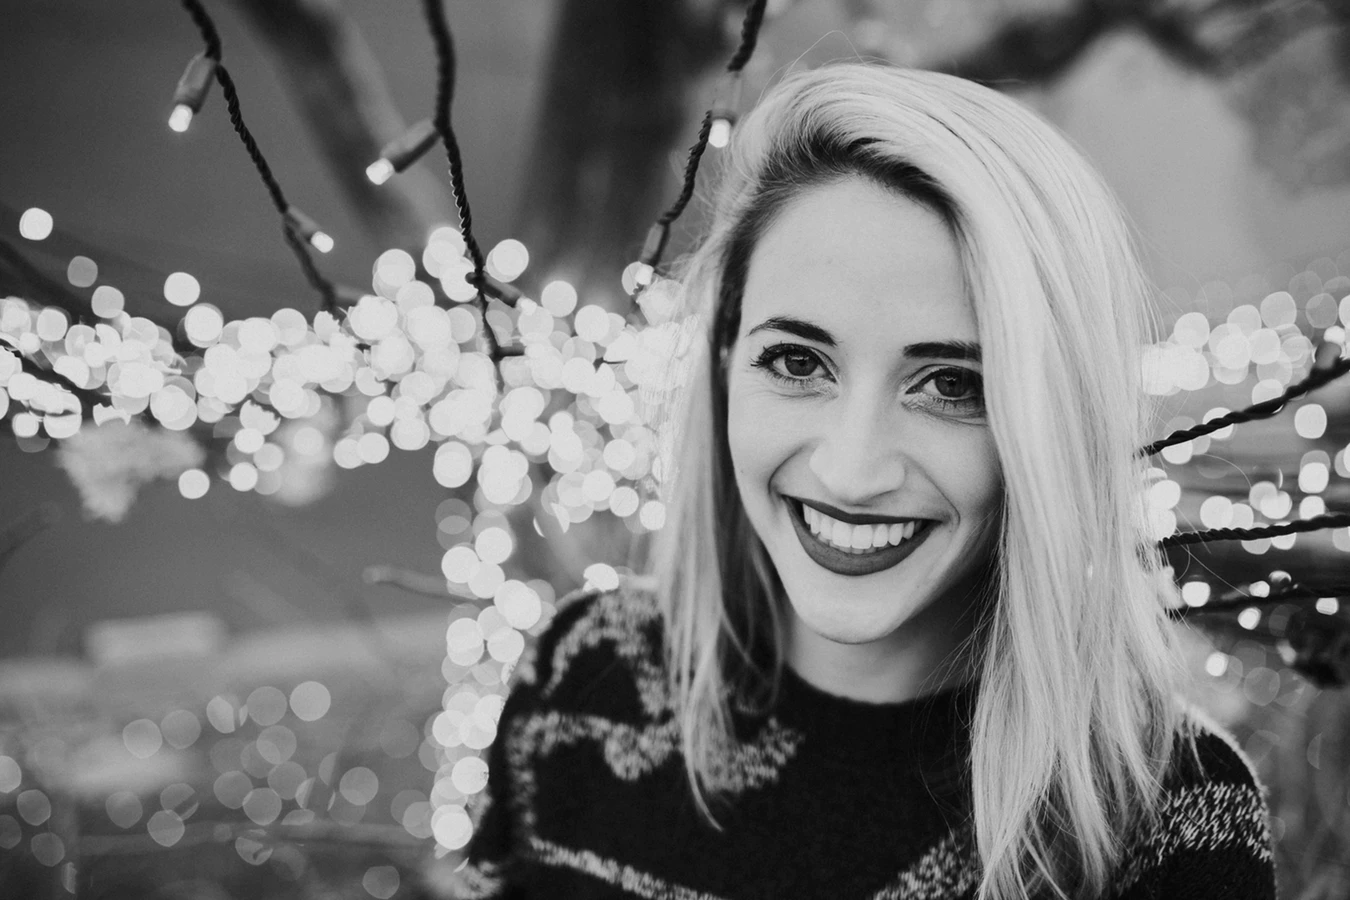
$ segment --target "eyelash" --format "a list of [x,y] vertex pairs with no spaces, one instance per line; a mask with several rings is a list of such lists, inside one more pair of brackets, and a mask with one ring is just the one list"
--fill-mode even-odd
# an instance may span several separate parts
[[[942,375],[951,375],[972,380],[975,397],[960,399],[947,398],[931,394],[923,394],[925,404],[941,411],[971,415],[982,414],[984,408],[980,374],[970,369],[950,366],[936,369],[927,374],[916,387],[922,387]],[[788,356],[808,357],[823,369],[824,364],[815,352],[801,345],[789,344],[775,344],[764,348],[752,362],[753,367],[761,370],[779,382],[799,388],[812,379],[808,377],[798,378],[779,372],[774,365],[778,360]]]

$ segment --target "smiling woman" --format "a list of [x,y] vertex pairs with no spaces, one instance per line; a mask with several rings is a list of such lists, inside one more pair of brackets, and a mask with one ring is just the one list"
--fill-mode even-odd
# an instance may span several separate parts
[[1233,741],[1176,698],[1184,673],[1164,607],[1176,601],[1146,527],[1141,446],[1149,419],[1137,359],[1148,321],[1148,296],[1119,210],[1095,173],[1053,128],[1000,94],[947,75],[848,64],[787,76],[736,129],[709,233],[683,274],[689,314],[705,328],[671,440],[668,522],[654,544],[648,577],[569,598],[515,680],[490,758],[490,782],[460,886],[463,896],[714,898],[1272,898],[1274,881],[1263,791]]
[[939,213],[867,178],[853,176],[807,191],[787,205],[759,240],[748,267],[735,352],[728,357],[728,440],[741,502],[785,589],[791,613],[786,620],[787,662],[806,680],[834,693],[877,701],[903,700],[973,675],[959,667],[925,684],[971,635],[976,618],[969,607],[981,596],[996,533],[1002,487],[997,453],[984,408],[975,311],[966,290],[956,241]]

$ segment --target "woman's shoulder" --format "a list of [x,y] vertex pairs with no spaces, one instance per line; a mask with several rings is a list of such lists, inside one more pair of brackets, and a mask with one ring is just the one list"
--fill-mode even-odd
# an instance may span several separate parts
[[653,580],[638,576],[627,576],[612,588],[585,587],[571,592],[557,602],[554,616],[517,668],[512,684],[528,686],[538,702],[554,707],[568,707],[583,703],[613,707],[608,713],[635,712],[634,701],[648,714],[654,714],[655,693],[664,693],[662,619]]
[[1231,732],[1194,704],[1184,702],[1177,744],[1168,775],[1164,782],[1164,820],[1182,824],[1182,830],[1205,836],[1211,843],[1220,840],[1250,844],[1253,850],[1269,850],[1267,792],[1250,760],[1241,749]]
[[1241,749],[1231,732],[1217,722],[1199,706],[1187,703],[1182,706],[1181,738],[1193,740],[1195,753],[1193,757],[1188,754],[1179,754],[1175,761],[1171,777],[1172,789],[1179,791],[1207,790],[1213,792],[1252,793],[1264,799],[1265,791],[1251,761]]
[[1268,898],[1274,896],[1274,868],[1267,793],[1254,768],[1230,732],[1196,706],[1183,705],[1181,727],[1169,772],[1164,781],[1159,821],[1132,847],[1129,883],[1134,880],[1180,893],[1174,895]]

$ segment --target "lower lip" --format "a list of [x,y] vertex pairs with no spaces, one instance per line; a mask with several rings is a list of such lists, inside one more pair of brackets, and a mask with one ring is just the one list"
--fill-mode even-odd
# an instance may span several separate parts
[[907,558],[926,539],[934,524],[931,520],[925,521],[914,536],[895,546],[889,546],[866,554],[852,554],[825,543],[813,535],[804,519],[800,503],[789,500],[790,516],[798,538],[806,554],[820,566],[836,574],[848,576],[863,576],[889,569]]

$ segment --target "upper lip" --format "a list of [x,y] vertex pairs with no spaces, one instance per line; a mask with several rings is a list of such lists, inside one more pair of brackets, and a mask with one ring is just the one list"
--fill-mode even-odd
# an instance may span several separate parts
[[914,517],[888,516],[848,513],[823,502],[793,497],[788,498],[800,503],[839,521],[852,525],[904,523],[922,521],[924,520]]

